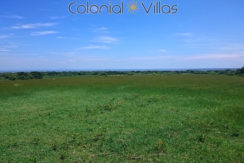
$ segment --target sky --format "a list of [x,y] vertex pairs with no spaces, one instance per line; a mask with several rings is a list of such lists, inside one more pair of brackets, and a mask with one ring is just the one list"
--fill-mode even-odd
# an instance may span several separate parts
[[[153,7],[156,1],[144,0],[146,1],[127,0],[123,2],[123,13],[118,14],[112,13],[110,14],[103,8],[100,13],[95,14],[89,13],[81,13],[85,10],[81,5],[86,4],[87,0],[0,0],[0,71],[31,71],[36,70],[40,71],[83,70],[159,69],[182,69],[205,68],[239,68],[244,66],[244,0],[161,0],[161,7],[163,6],[163,13],[158,14],[153,12]],[[118,5],[122,6],[122,0],[88,0],[90,5]],[[68,8],[72,1],[71,10],[77,14],[71,13]],[[113,11],[118,12],[120,7],[115,6]],[[95,13],[97,11],[96,7],[92,7],[91,11]],[[148,14],[144,11],[149,10]]]

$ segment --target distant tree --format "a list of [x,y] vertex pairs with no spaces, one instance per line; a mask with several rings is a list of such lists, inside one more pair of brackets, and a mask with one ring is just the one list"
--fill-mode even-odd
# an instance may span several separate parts
[[31,78],[36,79],[42,79],[43,78],[43,74],[40,72],[34,71],[30,73],[31,77]]
[[236,74],[239,75],[244,75],[244,66],[240,69],[236,70]]
[[52,72],[47,72],[47,75],[50,76],[58,76],[56,75],[61,74],[59,73],[54,71]]
[[107,76],[107,73],[105,72],[100,72],[99,75],[102,76]]
[[240,74],[244,74],[244,65],[240,70]]
[[12,73],[6,73],[2,75],[4,79],[11,80],[16,80],[17,76],[16,78],[16,74]]
[[31,79],[31,77],[28,73],[24,72],[18,72],[17,75],[17,79],[24,80]]
[[99,75],[99,72],[92,72],[92,75]]

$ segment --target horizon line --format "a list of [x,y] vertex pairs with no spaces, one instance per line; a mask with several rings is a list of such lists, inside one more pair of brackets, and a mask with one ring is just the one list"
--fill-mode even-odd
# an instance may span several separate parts
[[241,67],[235,68],[231,67],[233,68],[154,68],[146,69],[148,68],[142,69],[138,68],[138,69],[104,69],[63,69],[57,70],[59,69],[40,70],[35,70],[37,69],[29,70],[0,70],[0,73],[7,73],[24,72],[31,72],[35,71],[42,72],[95,72],[108,71],[106,72],[113,71],[147,71],[179,71],[196,70],[201,71],[218,70],[234,70],[241,69]]

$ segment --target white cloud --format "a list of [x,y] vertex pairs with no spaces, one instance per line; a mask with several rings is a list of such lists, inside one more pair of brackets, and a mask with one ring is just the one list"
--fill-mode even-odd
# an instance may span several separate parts
[[105,50],[110,48],[107,46],[91,45],[87,45],[89,46],[84,46],[79,48],[79,50],[92,50],[99,49],[97,50],[101,49],[99,50]]
[[57,24],[55,23],[35,23],[33,24],[26,24],[20,25],[12,26],[12,29],[33,29],[41,27],[49,27],[54,26]]
[[179,57],[175,56],[168,56],[170,55],[166,56],[167,55],[163,56],[145,56],[137,57],[133,57],[129,58],[132,60],[139,61],[157,61],[167,59],[181,59]]
[[51,70],[84,70],[121,69],[176,69],[211,68],[239,68],[243,66],[244,57],[235,59],[231,59],[227,58],[219,61],[208,59],[210,60],[184,60],[184,58],[189,56],[177,55],[170,55],[166,56],[162,55],[154,56],[140,56],[139,58],[135,58],[132,56],[124,56],[118,57],[100,53],[101,54],[87,54],[81,51],[74,52],[68,53],[61,51],[53,53],[53,57],[49,57],[50,55],[27,53],[22,54],[20,53],[14,53],[7,55],[1,55],[0,63],[0,67],[1,71],[32,70],[40,70],[44,71]]
[[240,52],[241,50],[243,53],[244,49],[244,43],[233,43],[229,44],[224,44],[218,47],[214,47],[218,50],[225,51],[230,51],[231,52],[236,51]]
[[38,31],[36,32],[31,33],[32,36],[42,36],[47,35],[59,33],[56,31]]
[[206,55],[201,55],[195,56],[185,57],[186,60],[211,60],[215,59],[213,60],[218,59],[236,59],[244,56],[244,55],[238,54],[208,54]]
[[105,33],[109,33],[109,29],[106,27],[97,27],[99,28],[95,28],[94,31],[94,32]]
[[184,55],[176,55],[154,56],[147,56],[137,57],[133,57],[130,59],[139,60],[144,60],[157,61],[167,59],[178,60],[183,61],[181,60],[190,61],[212,61],[216,62],[216,60],[229,60],[233,59],[236,60],[240,59],[240,60],[244,58],[244,54],[220,54],[216,53],[218,54],[201,54],[188,56]]
[[97,42],[109,44],[110,43],[114,43],[118,41],[118,39],[114,37],[108,36],[100,36],[98,37],[94,39],[93,38],[93,42]]
[[160,52],[162,53],[166,53],[168,51],[165,49],[161,49]]
[[62,36],[58,36],[55,38],[60,39],[64,39],[66,37]]
[[24,19],[24,17],[17,15],[3,15],[1,16],[0,17],[1,18],[14,19]]
[[188,37],[194,35],[192,33],[186,32],[184,33],[177,33],[177,35],[182,36]]
[[12,51],[12,49],[18,48],[18,46],[13,44],[3,44],[5,45],[0,45],[0,52],[5,53],[3,52],[8,52]]
[[0,39],[3,39],[11,37],[13,34],[8,34],[10,35],[0,35]]
[[0,47],[0,52],[9,52],[9,50],[7,49],[1,49]]

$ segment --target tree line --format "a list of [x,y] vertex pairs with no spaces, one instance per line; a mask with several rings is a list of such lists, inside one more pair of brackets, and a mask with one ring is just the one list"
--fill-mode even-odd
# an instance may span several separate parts
[[22,72],[4,73],[0,73],[0,79],[13,80],[20,80],[39,79],[53,77],[64,77],[77,76],[94,75],[99,76],[118,75],[127,75],[146,74],[216,74],[235,75],[239,75],[243,76],[244,74],[244,67],[243,67],[239,69],[235,69],[215,70],[192,70],[172,71],[67,71],[59,72],[55,71],[49,72],[40,72],[36,71],[30,72]]

